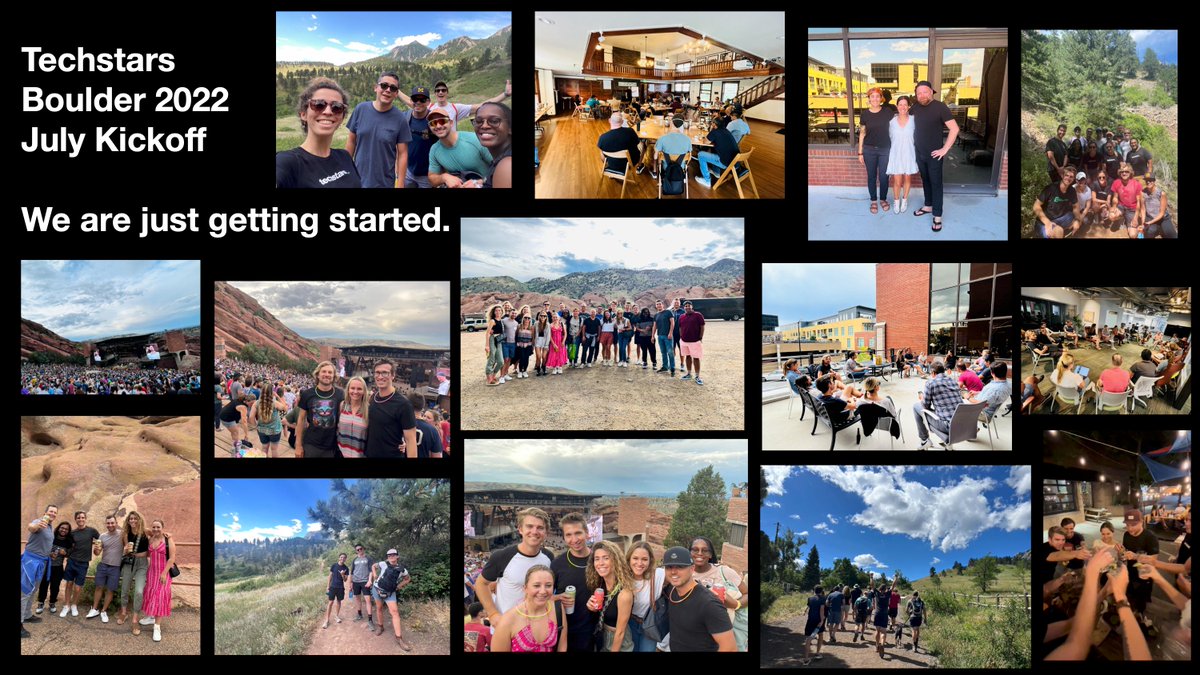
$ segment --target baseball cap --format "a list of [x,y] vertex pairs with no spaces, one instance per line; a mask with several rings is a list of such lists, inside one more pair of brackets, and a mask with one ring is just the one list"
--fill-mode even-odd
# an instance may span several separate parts
[[918,82],[914,90],[922,86],[926,86],[930,88],[932,92],[936,94],[938,91],[934,90],[932,85],[928,80],[923,80]]
[[444,109],[436,108],[432,108],[429,112],[426,118],[427,120],[431,120],[435,117],[441,117],[449,119],[449,115],[445,111]]
[[676,546],[669,549],[665,552],[662,565],[665,567],[678,566],[692,566],[693,564],[689,551],[683,547]]
[[429,99],[430,95],[427,88],[423,86],[416,86],[411,90],[410,97],[423,96]]
[[437,82],[436,82],[433,88],[435,89],[439,86],[445,86],[448,90],[448,84],[444,81],[439,81]]
[[1087,178],[1087,174],[1086,173],[1081,171],[1076,174],[1076,179],[1081,181],[1086,179]]
[[398,551],[394,548],[392,548],[387,551],[387,555],[398,555]]
[[1132,524],[1136,524],[1140,525],[1142,522],[1142,513],[1136,509],[1130,509],[1125,512],[1124,518],[1126,525]]

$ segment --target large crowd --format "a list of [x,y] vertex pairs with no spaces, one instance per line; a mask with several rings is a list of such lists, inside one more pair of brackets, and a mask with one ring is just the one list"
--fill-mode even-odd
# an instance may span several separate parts
[[119,366],[101,369],[82,365],[58,364],[38,364],[23,362],[21,368],[21,395],[139,395],[192,394],[199,393],[201,386],[201,376],[198,370],[179,370],[164,368],[146,370],[135,367]]

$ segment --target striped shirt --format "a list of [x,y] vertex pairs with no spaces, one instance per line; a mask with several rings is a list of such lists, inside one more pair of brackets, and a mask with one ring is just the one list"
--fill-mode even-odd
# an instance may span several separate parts
[[342,410],[338,420],[337,441],[338,449],[344,458],[363,458],[365,453],[367,430],[366,426],[361,415],[346,410]]

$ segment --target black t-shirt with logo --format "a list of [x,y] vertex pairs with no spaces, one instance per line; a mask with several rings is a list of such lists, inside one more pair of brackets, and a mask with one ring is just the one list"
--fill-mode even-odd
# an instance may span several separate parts
[[299,407],[306,412],[306,423],[303,435],[303,445],[325,451],[332,455],[336,450],[338,419],[338,411],[344,398],[344,391],[334,386],[332,393],[320,393],[315,389],[306,389],[300,392]]
[[1126,155],[1126,161],[1131,167],[1135,176],[1140,176],[1145,174],[1148,169],[1148,162],[1154,158],[1148,149],[1144,147],[1139,147],[1136,151],[1131,149]]
[[1069,187],[1065,193],[1061,189],[1061,183],[1046,186],[1037,199],[1041,202],[1044,213],[1051,220],[1055,220],[1065,215],[1073,213],[1073,207],[1077,199]]
[[1103,202],[1107,202],[1111,193],[1112,182],[1107,180],[1104,184],[1100,184],[1099,180],[1095,180],[1090,183],[1090,188],[1097,199]]

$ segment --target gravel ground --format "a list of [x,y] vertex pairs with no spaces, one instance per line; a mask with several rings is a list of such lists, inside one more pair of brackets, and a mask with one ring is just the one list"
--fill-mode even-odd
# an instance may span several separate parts
[[38,615],[44,619],[38,623],[25,623],[26,628],[31,634],[30,638],[21,640],[21,655],[49,654],[92,655],[132,655],[137,654],[200,655],[200,612],[194,609],[173,608],[171,616],[162,620],[162,642],[153,643],[153,626],[142,626],[140,636],[132,635],[130,621],[118,627],[116,610],[109,614],[109,624],[102,623],[100,617],[84,619],[87,609],[80,605],[80,616],[61,618],[57,615],[50,617],[48,612]]

